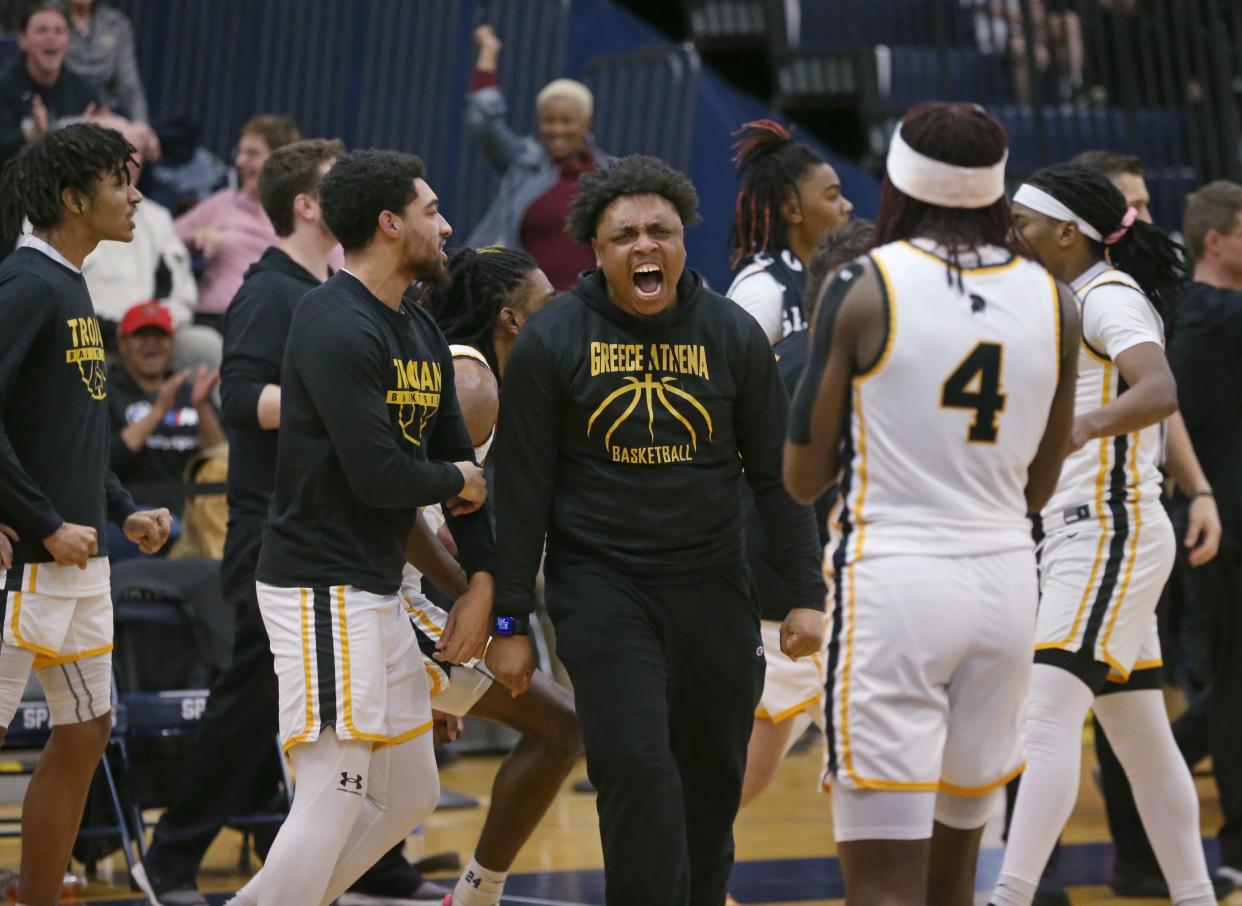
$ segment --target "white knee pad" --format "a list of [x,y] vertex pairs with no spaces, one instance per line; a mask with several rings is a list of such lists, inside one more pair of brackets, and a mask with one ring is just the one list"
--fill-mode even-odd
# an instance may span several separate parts
[[972,830],[985,826],[996,804],[997,790],[978,796],[962,796],[941,791],[936,795],[935,820],[942,825],[959,830]]
[[111,651],[57,666],[38,669],[36,673],[44,692],[53,726],[88,722],[110,712],[112,691],[111,676]]
[[835,839],[838,843],[865,840],[914,840],[929,839],[932,835],[936,809],[936,794],[931,792],[896,792],[846,789],[834,781],[831,791]]
[[12,721],[26,688],[34,659],[34,652],[9,645],[0,645],[0,727],[7,729]]

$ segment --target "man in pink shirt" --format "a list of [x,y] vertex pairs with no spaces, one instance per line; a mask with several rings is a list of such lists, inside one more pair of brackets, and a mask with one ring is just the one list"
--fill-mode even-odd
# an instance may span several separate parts
[[277,237],[259,201],[259,173],[271,151],[301,138],[297,125],[287,117],[262,113],[251,118],[242,127],[234,162],[239,178],[239,189],[221,189],[175,220],[175,231],[191,250],[203,253],[205,264],[199,283],[199,296],[195,322],[219,328],[225,310],[241,284],[245,270],[259,259],[265,249],[277,243]]

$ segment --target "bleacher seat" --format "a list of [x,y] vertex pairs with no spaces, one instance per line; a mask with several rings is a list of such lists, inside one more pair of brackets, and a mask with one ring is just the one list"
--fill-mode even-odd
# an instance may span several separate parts
[[599,57],[588,66],[584,80],[595,96],[594,133],[599,147],[614,155],[641,153],[657,156],[685,172],[690,170],[695,106],[701,63],[693,45],[652,46],[633,53]]
[[880,44],[897,44],[911,46],[935,46],[942,43],[954,47],[974,46],[973,19],[957,0],[836,0],[830,16],[805,4],[796,48],[806,51],[835,51]]

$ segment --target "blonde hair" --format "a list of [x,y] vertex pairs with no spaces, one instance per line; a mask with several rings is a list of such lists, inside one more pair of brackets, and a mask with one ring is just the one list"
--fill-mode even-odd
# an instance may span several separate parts
[[540,111],[548,100],[559,97],[576,101],[582,109],[587,120],[591,119],[593,112],[593,94],[583,83],[571,79],[561,78],[548,83],[538,94],[536,100],[536,109]]

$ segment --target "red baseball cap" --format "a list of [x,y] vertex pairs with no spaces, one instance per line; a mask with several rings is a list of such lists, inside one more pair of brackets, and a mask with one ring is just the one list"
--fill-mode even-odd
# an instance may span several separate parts
[[117,336],[126,337],[145,327],[157,327],[171,336],[175,334],[175,330],[169,310],[159,302],[154,300],[137,304],[126,311],[120,323]]

